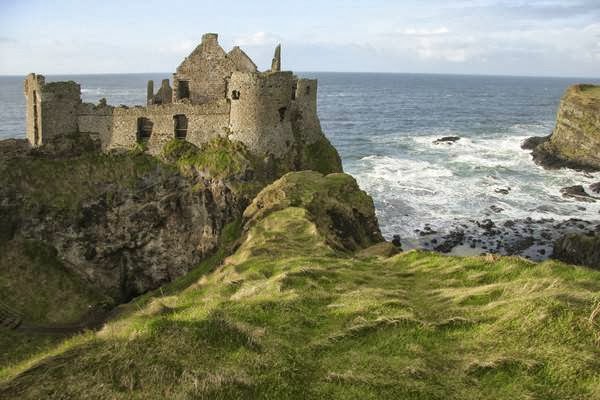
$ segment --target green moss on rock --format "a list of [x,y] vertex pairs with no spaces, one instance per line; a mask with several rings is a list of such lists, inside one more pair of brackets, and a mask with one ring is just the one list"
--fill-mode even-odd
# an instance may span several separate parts
[[313,170],[325,174],[338,172],[342,172],[342,165],[340,157],[336,149],[331,144],[328,139],[323,136],[320,139],[313,143],[303,146],[300,155],[300,164],[304,170]]
[[164,159],[175,164],[184,172],[189,172],[194,170],[212,178],[237,177],[246,173],[247,170],[252,170],[256,168],[257,161],[248,151],[246,147],[240,142],[234,142],[222,137],[218,137],[198,147],[189,142],[175,139],[166,144],[163,150],[162,155]]
[[378,242],[383,241],[375,215],[373,202],[370,196],[360,189],[352,176],[340,173],[325,175],[312,171],[304,171],[287,174],[261,191],[244,213],[244,217],[252,223],[263,218],[270,213],[290,207],[299,207],[307,210],[310,218],[330,245],[336,249],[355,250],[367,247]]

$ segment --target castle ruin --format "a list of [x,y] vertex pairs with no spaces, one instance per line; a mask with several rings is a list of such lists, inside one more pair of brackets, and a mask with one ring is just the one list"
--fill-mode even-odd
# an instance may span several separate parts
[[46,83],[43,75],[29,74],[23,83],[26,102],[26,127],[27,139],[32,147],[39,147],[70,135],[87,135],[105,151],[121,148],[132,149],[141,143],[153,154],[158,154],[166,143],[174,139],[185,140],[199,146],[219,136],[225,136],[232,140],[242,142],[255,154],[267,154],[277,157],[285,153],[299,134],[308,145],[319,137],[321,130],[317,114],[317,80],[300,79],[291,72],[281,70],[281,47],[277,46],[270,71],[259,72],[256,65],[238,46],[227,53],[219,44],[217,34],[210,33],[203,35],[201,44],[178,66],[171,80],[164,79],[155,93],[153,80],[147,83],[147,105],[134,107],[108,105],[103,98],[98,104],[82,103],[79,83],[71,81]]

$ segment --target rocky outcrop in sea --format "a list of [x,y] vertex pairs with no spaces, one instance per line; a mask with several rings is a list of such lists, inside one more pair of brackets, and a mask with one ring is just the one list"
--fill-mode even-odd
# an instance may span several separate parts
[[592,85],[581,85],[570,86],[561,100],[557,116],[556,126],[551,136],[530,138],[523,143],[523,148],[532,150],[532,155],[535,162],[547,168],[560,168],[564,167],[582,170],[600,170],[600,122],[600,87]]

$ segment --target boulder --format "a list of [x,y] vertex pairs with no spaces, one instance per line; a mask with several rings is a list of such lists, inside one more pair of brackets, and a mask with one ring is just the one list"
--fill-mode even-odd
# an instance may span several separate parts
[[524,140],[521,144],[521,148],[525,150],[532,150],[548,140],[549,140],[550,136],[545,136],[541,137],[531,137]]
[[579,185],[567,187],[561,189],[560,191],[565,198],[572,198],[578,201],[587,202],[595,202],[595,199],[586,192],[583,186]]
[[593,235],[575,234],[567,234],[554,243],[553,258],[560,260],[567,263],[587,266],[591,268],[600,269],[600,234]]

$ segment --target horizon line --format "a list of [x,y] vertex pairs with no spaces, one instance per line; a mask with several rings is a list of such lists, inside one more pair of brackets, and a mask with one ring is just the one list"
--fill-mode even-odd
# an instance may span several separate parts
[[[328,73],[335,74],[359,74],[382,75],[425,75],[460,76],[498,77],[527,78],[543,78],[566,79],[585,79],[600,80],[600,76],[595,77],[591,76],[547,75],[504,74],[468,73],[438,72],[404,72],[382,71],[329,71],[325,70],[321,71],[303,71],[291,71],[297,73],[311,73],[324,74]],[[113,72],[91,73],[42,73],[41,75],[52,77],[53,76],[90,76],[113,75],[146,75],[161,74],[172,75],[172,72]],[[0,74],[0,78],[5,77],[25,77],[30,73],[22,74],[14,74]]]

